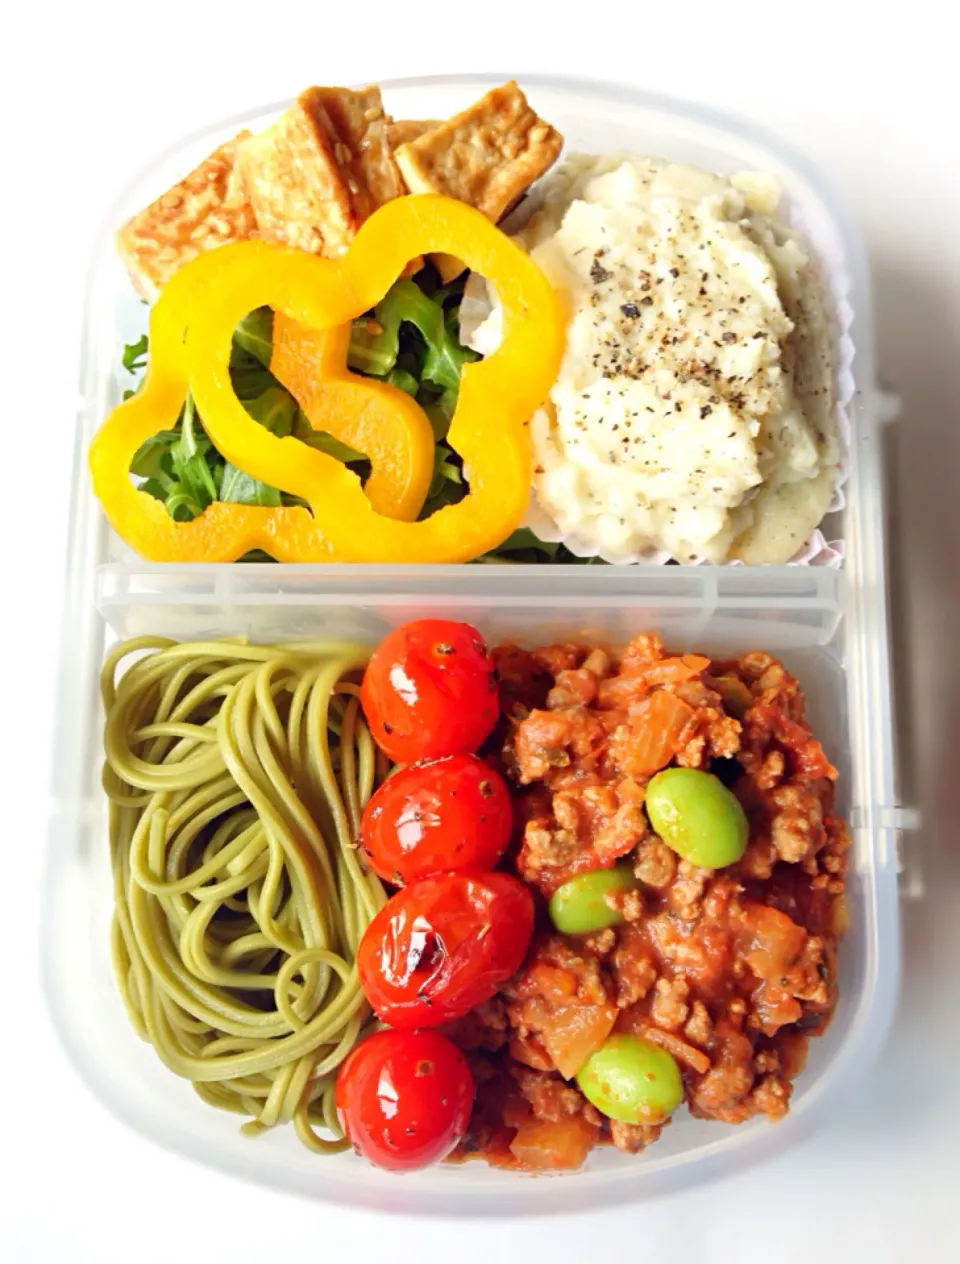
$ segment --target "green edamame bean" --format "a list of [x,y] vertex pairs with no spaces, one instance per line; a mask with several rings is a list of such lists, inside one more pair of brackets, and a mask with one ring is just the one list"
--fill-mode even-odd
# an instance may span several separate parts
[[637,883],[630,866],[621,865],[610,869],[589,872],[578,875],[562,885],[554,892],[549,902],[549,913],[556,929],[565,934],[584,934],[619,924],[624,920],[621,914],[607,904],[604,898],[610,892],[636,889]]
[[662,1122],[683,1100],[683,1085],[677,1063],[667,1051],[649,1041],[630,1034],[613,1035],[588,1060],[575,1077],[581,1091],[598,1110],[610,1118],[632,1124],[656,1124]]
[[699,770],[682,768],[668,768],[653,776],[646,789],[645,804],[650,822],[663,841],[684,859],[698,866],[709,868],[721,868],[740,860],[746,847],[749,831],[747,819],[737,798],[716,776]]

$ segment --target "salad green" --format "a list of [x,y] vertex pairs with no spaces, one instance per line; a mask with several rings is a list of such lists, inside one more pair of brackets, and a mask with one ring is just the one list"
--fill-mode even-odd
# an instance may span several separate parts
[[[415,279],[400,278],[371,313],[353,322],[347,363],[354,371],[389,382],[416,398],[431,421],[436,442],[433,479],[420,517],[425,518],[444,505],[456,503],[468,493],[460,458],[445,440],[456,404],[462,367],[479,356],[459,342],[459,307],[463,292],[463,280],[441,287],[436,273],[428,266]],[[215,500],[272,507],[305,503],[250,476],[225,461],[207,435],[189,394],[174,427],[160,431],[141,446],[131,465],[131,473],[142,480],[142,489],[163,503],[174,520],[189,521]],[[234,332],[230,369],[234,390],[250,416],[278,437],[292,436],[337,458],[365,480],[371,469],[367,457],[326,433],[315,431],[294,398],[270,372],[273,313],[264,307],[247,315]],[[575,557],[564,546],[541,541],[527,528],[520,528],[479,562],[597,562]],[[146,335],[124,348],[121,363],[128,374],[140,375],[145,367],[149,340]]]

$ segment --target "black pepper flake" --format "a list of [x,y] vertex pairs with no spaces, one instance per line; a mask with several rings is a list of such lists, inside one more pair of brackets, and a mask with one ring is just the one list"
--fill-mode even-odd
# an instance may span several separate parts
[[620,306],[620,310],[623,315],[628,318],[637,318],[640,314],[639,308],[634,303],[625,303]]
[[679,270],[675,267],[670,268],[670,274],[673,278],[677,278],[679,275]]
[[649,296],[645,296],[641,301],[642,306],[651,306],[654,300]]
[[591,264],[590,273],[591,280],[598,284],[604,283],[612,278],[613,273],[607,269],[595,258]]
[[737,335],[731,331],[723,332],[722,341],[729,344],[737,342]]
[[711,414],[712,410],[711,406],[708,404],[701,407],[700,411],[700,415],[701,419],[704,419]]

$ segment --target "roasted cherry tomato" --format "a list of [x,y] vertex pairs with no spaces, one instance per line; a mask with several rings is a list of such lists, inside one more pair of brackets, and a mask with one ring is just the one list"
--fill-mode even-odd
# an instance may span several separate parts
[[358,948],[357,967],[362,989],[379,1018],[399,1028],[429,1027],[458,1018],[489,997],[519,969],[532,935],[534,908],[531,894],[520,881],[503,873],[462,873],[427,877],[397,892],[370,922]]
[[512,804],[504,779],[475,755],[456,755],[401,768],[378,789],[365,808],[360,829],[360,842],[378,875],[399,886],[439,872],[492,869],[509,841],[512,825]]
[[449,1039],[437,1032],[382,1030],[368,1037],[353,1049],[339,1070],[336,1087],[336,1106],[343,1130],[359,1154],[377,1166],[396,1172],[423,1167],[446,1157],[465,1133],[472,1109],[474,1085],[464,1057]]
[[468,624],[427,618],[404,625],[391,632],[371,655],[363,680],[361,702],[374,739],[394,761],[404,763],[474,752],[491,732],[499,712],[499,699],[493,662],[479,633]]

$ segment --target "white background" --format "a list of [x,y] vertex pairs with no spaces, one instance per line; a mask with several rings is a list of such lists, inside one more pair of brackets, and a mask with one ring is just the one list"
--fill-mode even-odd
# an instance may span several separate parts
[[[613,1254],[676,1261],[946,1261],[960,1258],[956,1213],[960,1108],[960,891],[955,822],[960,814],[960,676],[956,664],[960,543],[960,159],[956,48],[929,4],[679,2],[577,5],[566,17],[555,3],[292,3],[88,3],[3,19],[0,314],[4,558],[9,587],[3,612],[3,864],[0,870],[5,996],[0,1009],[0,1261],[117,1261],[416,1260],[428,1251],[460,1260],[600,1260]],[[904,415],[889,436],[894,623],[905,799],[923,806],[926,898],[904,908],[905,988],[891,1043],[823,1132],[759,1171],[634,1209],[564,1220],[456,1225],[358,1217],[250,1188],[166,1155],[113,1121],[81,1086],[55,1044],[39,992],[35,948],[39,877],[48,800],[47,752],[57,717],[52,687],[65,544],[83,278],[93,233],[129,176],[182,134],[242,109],[290,96],[307,85],[422,73],[499,69],[598,76],[700,100],[753,117],[803,150],[826,170],[855,213],[873,259],[882,372],[904,396]]]

